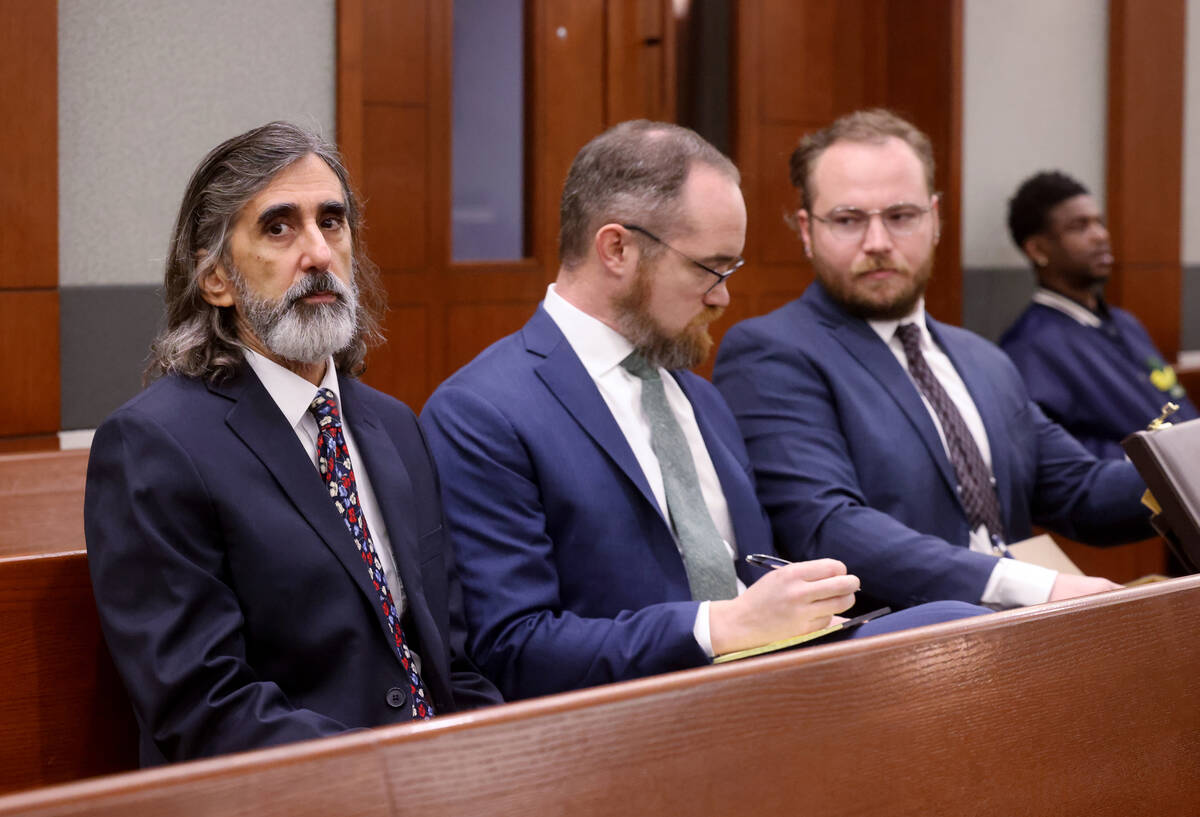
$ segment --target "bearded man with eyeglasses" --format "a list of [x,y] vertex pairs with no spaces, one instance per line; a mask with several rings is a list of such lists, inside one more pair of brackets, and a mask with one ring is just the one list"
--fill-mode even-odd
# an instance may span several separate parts
[[[640,120],[620,123],[584,145],[571,165],[561,197],[558,276],[523,329],[495,343],[437,388],[420,417],[439,469],[449,532],[455,544],[468,627],[468,655],[508,699],[524,698],[706,665],[716,656],[823,629],[852,602],[859,581],[834,559],[788,564],[773,557],[769,525],[755,495],[749,461],[734,419],[711,383],[687,370],[706,359],[712,344],[707,328],[731,300],[726,281],[740,266],[747,219],[736,167],[695,132],[673,124]],[[942,603],[883,617],[851,632],[856,637],[987,612],[970,604]],[[754,554],[776,569],[753,569],[745,558]]]
[[790,177],[800,196],[794,222],[817,279],[802,297],[769,314],[738,323],[724,336],[713,379],[734,411],[753,463],[759,496],[771,518],[777,549],[793,558],[835,557],[862,580],[862,595],[900,607],[948,598],[1006,608],[1118,589],[1105,578],[1068,575],[1008,558],[1007,544],[1029,537],[1035,523],[1092,544],[1112,544],[1148,535],[1147,513],[1139,501],[1145,486],[1128,461],[1098,461],[1032,403],[1017,371],[998,347],[967,331],[938,322],[925,313],[923,296],[931,274],[940,221],[931,142],[917,127],[886,110],[853,112],[801,140],[790,159]]

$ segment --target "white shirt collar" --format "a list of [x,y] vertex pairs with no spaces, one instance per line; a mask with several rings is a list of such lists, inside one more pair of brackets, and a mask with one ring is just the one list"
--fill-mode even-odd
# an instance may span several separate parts
[[898,319],[884,320],[867,320],[868,324],[884,342],[890,344],[895,335],[896,330],[902,323],[915,323],[920,331],[922,349],[930,348],[932,340],[927,327],[923,297],[918,299],[913,309],[909,314]]
[[1058,310],[1083,325],[1098,328],[1102,325],[1102,320],[1098,316],[1081,304],[1059,293],[1044,287],[1039,287],[1032,296],[1033,302]]
[[555,284],[550,283],[542,306],[562,332],[592,378],[597,379],[619,365],[634,349],[633,345],[617,331],[570,303],[555,291]]
[[341,403],[338,381],[332,356],[327,358],[325,374],[319,387],[252,349],[243,347],[246,360],[283,414],[291,427],[295,428],[304,418],[319,388],[329,388]]

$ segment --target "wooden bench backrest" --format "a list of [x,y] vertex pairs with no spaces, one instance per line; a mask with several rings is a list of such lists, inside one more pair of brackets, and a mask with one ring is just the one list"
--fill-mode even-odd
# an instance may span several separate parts
[[1200,576],[1115,593],[696,670],[335,738],[75,784],[0,798],[0,815],[159,814],[289,815],[651,815],[1050,814],[1061,815],[1194,814],[1200,791]]
[[0,557],[29,554],[70,552],[84,549],[83,504],[88,451],[84,450],[64,451],[0,456]]
[[64,554],[0,558],[0,793],[137,768],[137,729],[129,702],[101,635],[84,552]]

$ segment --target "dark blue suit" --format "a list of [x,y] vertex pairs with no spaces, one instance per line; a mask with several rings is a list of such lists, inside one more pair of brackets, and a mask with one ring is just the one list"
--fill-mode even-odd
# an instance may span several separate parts
[[[713,379],[734,411],[753,461],[759,494],[770,516],[780,550],[794,558],[836,557],[862,579],[864,592],[901,606],[939,599],[979,601],[996,559],[968,550],[968,519],[956,494],[954,474],[934,424],[914,385],[892,352],[865,321],[849,316],[815,282],[801,298],[767,315],[745,321],[728,330],[720,349]],[[1128,462],[1098,462],[1029,400],[1018,373],[1000,349],[974,334],[927,318],[928,328],[965,382],[987,430],[1007,542],[1028,537],[1035,521],[1073,538],[1100,544],[1148,536],[1147,511],[1139,504],[1144,485]]]
[[[456,548],[469,633],[468,653],[508,698],[529,697],[707,664],[709,660],[692,635],[699,602],[692,601],[681,556],[638,461],[590,375],[550,316],[541,307],[521,331],[498,342],[441,385],[425,406],[421,420],[441,472],[448,523]],[[749,461],[734,419],[712,384],[687,371],[674,375],[690,402],[730,510],[739,554],[773,553],[769,525],[754,492]],[[863,634],[980,612],[971,610],[880,622]],[[738,558],[739,575],[747,584],[757,575]]]
[[[267,391],[247,366],[240,374],[218,385],[172,376],[159,380],[112,415],[96,432],[89,464],[85,509],[89,562],[101,621],[112,653],[129,692],[142,732],[142,760],[145,765],[260,747],[406,720],[410,713],[397,696],[409,694],[405,672],[387,638],[380,607],[350,535],[309,458]],[[409,605],[403,621],[410,644],[422,658],[422,675],[439,713],[499,701],[497,693],[463,656],[460,600],[442,517],[436,476],[414,416],[404,405],[349,378],[340,379],[343,413],[354,434],[380,506]]]
[[[1181,406],[1173,421],[1178,422],[1197,418],[1198,413],[1138,320],[1131,314],[1115,307],[1103,306],[1096,316],[1102,320],[1099,327],[1085,325],[1056,308],[1033,302],[1000,339],[1000,345],[1020,371],[1031,396],[1052,420],[1059,423],[1097,457],[1124,459],[1120,441],[1155,418],[1169,399]],[[1161,381],[1162,389],[1153,382],[1151,373]]]

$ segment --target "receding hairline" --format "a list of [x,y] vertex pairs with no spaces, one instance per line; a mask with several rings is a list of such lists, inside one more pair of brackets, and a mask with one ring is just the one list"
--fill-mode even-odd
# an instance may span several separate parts
[[843,145],[859,145],[883,148],[894,142],[903,146],[916,162],[920,178],[926,190],[926,195],[931,197],[937,194],[933,187],[928,168],[918,151],[908,141],[897,135],[885,133],[881,134],[848,135],[839,137],[821,150],[812,158],[805,183],[811,203],[815,204],[817,197],[816,177],[818,168],[830,150]]

